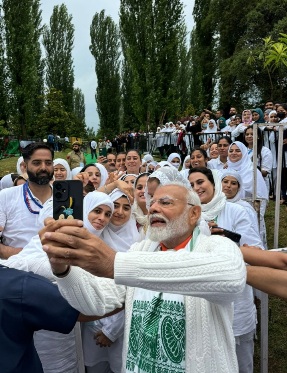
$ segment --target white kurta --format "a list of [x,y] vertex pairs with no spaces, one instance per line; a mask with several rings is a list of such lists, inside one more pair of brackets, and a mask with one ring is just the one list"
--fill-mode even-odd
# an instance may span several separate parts
[[234,336],[232,330],[232,318],[233,310],[231,302],[243,291],[246,279],[246,271],[240,250],[233,242],[222,237],[207,237],[200,234],[191,253],[181,250],[177,252],[154,252],[159,244],[148,240],[133,245],[129,253],[117,253],[114,266],[116,283],[128,286],[115,285],[113,280],[95,277],[79,268],[72,268],[69,274],[63,278],[57,278],[59,289],[66,299],[76,308],[87,314],[104,314],[125,303],[126,321],[125,326],[124,357],[123,372],[125,372],[125,362],[129,341],[130,326],[134,292],[134,287],[185,295],[186,331],[186,373],[192,373],[234,373],[238,372]]

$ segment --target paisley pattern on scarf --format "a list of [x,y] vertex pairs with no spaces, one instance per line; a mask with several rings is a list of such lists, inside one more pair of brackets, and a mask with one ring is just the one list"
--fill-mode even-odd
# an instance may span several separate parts
[[129,347],[126,367],[127,372],[162,373],[185,373],[185,310],[183,301],[183,297],[179,296],[179,299],[175,300],[164,299],[166,294],[152,292],[154,295],[151,301],[139,300],[134,300],[129,341]]

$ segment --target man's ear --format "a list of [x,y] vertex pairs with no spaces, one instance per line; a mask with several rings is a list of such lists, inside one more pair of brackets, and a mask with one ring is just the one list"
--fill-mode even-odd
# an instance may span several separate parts
[[195,206],[191,206],[189,210],[189,221],[190,225],[194,228],[201,215],[201,207],[197,205]]

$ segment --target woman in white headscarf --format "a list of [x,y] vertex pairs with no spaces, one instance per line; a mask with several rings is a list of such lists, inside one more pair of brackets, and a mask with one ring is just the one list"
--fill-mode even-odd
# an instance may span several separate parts
[[146,167],[146,172],[150,173],[150,174],[154,172],[156,169],[158,163],[155,161],[148,163]]
[[240,175],[237,171],[230,169],[225,169],[220,172],[220,176],[222,184],[222,190],[225,195],[227,199],[227,202],[236,203],[244,207],[250,218],[254,223],[254,225],[257,229],[259,235],[259,230],[258,217],[254,208],[247,201],[243,200],[245,193],[242,186],[243,183]]
[[146,154],[142,159],[142,164],[140,169],[140,173],[142,173],[146,171],[149,165],[153,162],[154,162],[154,159],[152,155],[150,154]]
[[[253,192],[253,183],[254,179],[253,174],[253,165],[249,157],[247,147],[243,143],[239,141],[235,141],[229,146],[227,165],[229,169],[232,169],[240,173],[243,183],[243,188],[245,191],[247,197],[251,197]],[[268,194],[264,179],[263,178],[261,172],[257,169],[257,197],[267,200],[268,198]]]
[[150,154],[145,154],[143,158],[142,159],[142,164],[146,163],[145,164],[155,161],[154,160],[154,159],[152,155]]
[[110,197],[104,193],[95,191],[87,194],[88,195],[84,198],[83,213],[83,217],[84,225],[93,235],[100,236],[104,229],[110,221],[112,214],[114,210],[114,205]]
[[[122,366],[122,355],[124,324],[124,310],[114,315],[95,322],[90,324],[89,328],[85,327],[85,334],[83,335],[85,364],[87,369],[87,373],[105,373],[107,372],[120,373]],[[139,234],[136,226],[136,222],[131,213],[131,205],[127,196],[117,188],[108,197],[114,206],[114,210],[110,222],[102,232],[100,237],[104,240],[103,241],[116,251],[126,252],[132,244],[136,242],[139,238]],[[100,192],[89,193],[86,198],[91,194],[96,194]]]
[[[239,141],[235,141],[230,145],[228,153],[228,159],[227,164],[228,168],[237,171],[241,176],[243,185],[242,185],[245,192],[245,197],[251,197],[253,193],[254,176],[253,175],[253,165],[249,157],[247,148],[244,144]],[[260,234],[265,248],[267,248],[266,229],[264,218],[266,208],[269,197],[266,185],[263,177],[260,171],[256,168],[257,178],[257,182],[256,195],[255,197],[261,199],[260,208]]]
[[101,186],[105,185],[105,184],[107,180],[109,175],[108,174],[107,170],[103,165],[99,163],[95,163],[96,166],[99,170],[101,174],[101,181],[99,186],[101,187]]
[[59,158],[55,159],[54,159],[53,163],[54,167],[54,179],[57,180],[71,180],[72,178],[72,174],[68,163],[65,159]]
[[183,176],[184,178],[188,179],[189,172],[190,166],[191,165],[190,162],[190,155],[189,155],[185,157],[183,164],[182,170],[180,172]]
[[168,162],[175,168],[178,170],[181,164],[181,156],[177,153],[171,153],[168,158],[167,161]]
[[172,167],[171,163],[167,161],[161,161],[157,163],[156,170],[163,167]]
[[270,150],[271,150],[273,162],[272,165],[273,190],[273,195],[274,197],[276,188],[277,172],[277,151],[276,147],[277,147],[276,133],[278,129],[278,125],[276,128],[277,121],[278,119],[276,110],[271,110],[269,113],[269,123],[267,127],[268,129],[273,130],[270,132],[264,131],[265,137],[265,144],[268,144],[268,138],[266,139],[267,135],[269,138]]
[[[124,321],[124,311],[117,314],[98,321],[86,323],[82,324],[82,333],[84,360],[87,373],[95,372],[100,373],[108,371],[120,372],[123,333]],[[94,191],[87,194],[84,200],[84,226],[93,234],[102,238],[103,233],[110,221],[114,210],[114,204],[109,196],[101,192]],[[104,343],[108,341],[109,345]]]
[[24,156],[20,156],[17,161],[16,170],[17,168],[17,174],[20,175],[26,172],[26,168],[25,163],[23,157]]
[[71,172],[72,178],[73,178],[78,174],[81,172],[82,168],[83,167],[78,167],[74,168]]
[[111,220],[109,224],[102,234],[102,237],[105,242],[116,251],[127,251],[131,245],[139,240],[139,233],[136,226],[136,222],[135,218],[131,215],[132,209],[131,211],[132,206],[128,197],[128,196],[118,189],[116,189],[109,195],[114,203],[114,212]]
[[[190,170],[189,180],[191,186],[200,198],[202,210],[202,217],[210,224],[211,233],[215,233],[220,234],[219,227],[241,234],[240,245],[247,244],[253,246],[263,247],[261,240],[249,216],[243,207],[235,203],[230,203],[226,201],[226,196],[222,191],[221,180],[216,170],[210,170],[206,168],[195,168]],[[253,300],[253,291],[251,286],[246,285],[243,293],[239,294],[234,304],[234,315],[233,330],[235,337],[237,358],[240,372],[253,372],[253,359],[254,345],[253,341],[256,325],[256,309]]]
[[14,186],[14,182],[18,175],[16,174],[11,174],[11,173],[2,177],[2,179],[0,181],[0,191],[4,189],[9,188]]
[[136,223],[141,239],[144,239],[147,231],[148,225],[148,211],[146,205],[145,189],[147,180],[150,174],[147,172],[141,174],[136,178],[134,186],[134,196],[135,198],[134,203],[132,206],[132,213],[136,220]]
[[208,123],[207,128],[203,131],[206,135],[205,136],[205,143],[209,138],[211,141],[215,141],[216,139],[215,133],[219,132],[218,131],[216,123],[214,119],[210,119]]

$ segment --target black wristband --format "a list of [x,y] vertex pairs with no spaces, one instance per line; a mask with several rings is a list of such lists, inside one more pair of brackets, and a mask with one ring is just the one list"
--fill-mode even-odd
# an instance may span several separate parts
[[57,277],[64,277],[68,274],[70,270],[70,266],[69,265],[65,271],[61,273],[57,273],[53,272],[53,274]]

